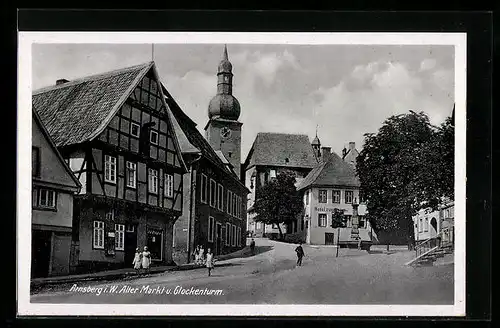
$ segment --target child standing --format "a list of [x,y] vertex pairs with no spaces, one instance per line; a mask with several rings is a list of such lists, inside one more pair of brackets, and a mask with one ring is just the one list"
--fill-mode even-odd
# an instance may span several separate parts
[[145,246],[142,255],[142,266],[145,270],[145,271],[149,272],[149,270],[151,262],[151,254],[149,251],[147,246]]
[[136,271],[137,273],[140,270],[141,266],[142,259],[142,255],[138,248],[136,248],[136,250],[133,262],[134,268]]
[[212,270],[214,266],[214,262],[213,253],[212,253],[210,248],[208,248],[206,256],[206,266],[208,270],[208,276],[211,276],[211,270]]

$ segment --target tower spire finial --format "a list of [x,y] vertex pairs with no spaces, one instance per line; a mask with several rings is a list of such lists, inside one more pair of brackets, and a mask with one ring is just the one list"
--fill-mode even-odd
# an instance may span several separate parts
[[316,137],[318,137],[318,123],[316,126]]
[[227,45],[227,44],[224,45],[223,60],[228,60]]

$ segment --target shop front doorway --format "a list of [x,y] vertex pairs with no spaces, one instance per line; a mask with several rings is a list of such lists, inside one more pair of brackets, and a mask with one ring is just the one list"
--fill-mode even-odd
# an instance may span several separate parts
[[154,261],[162,261],[163,259],[163,230],[159,229],[155,229],[149,228],[147,232],[147,242],[148,250],[150,251],[151,255],[151,259]]
[[[125,266],[131,266],[134,259],[137,246],[137,229],[135,224],[127,224],[125,229],[124,246],[124,256]],[[140,249],[141,253],[144,249]]]

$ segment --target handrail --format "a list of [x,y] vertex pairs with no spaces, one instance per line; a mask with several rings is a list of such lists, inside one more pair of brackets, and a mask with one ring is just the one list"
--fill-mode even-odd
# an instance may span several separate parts
[[416,246],[415,250],[416,254],[416,258],[417,258],[423,254],[434,248],[439,247],[441,244],[441,238],[430,238],[418,245],[418,249]]
[[415,246],[415,249],[417,249],[421,247],[427,242],[431,239],[433,238],[429,238],[421,242]]

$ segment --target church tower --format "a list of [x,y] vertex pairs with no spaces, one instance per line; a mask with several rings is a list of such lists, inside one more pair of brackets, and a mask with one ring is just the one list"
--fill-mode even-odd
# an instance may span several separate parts
[[240,105],[238,101],[232,94],[232,81],[233,77],[232,70],[232,65],[228,58],[227,48],[225,45],[222,59],[218,66],[217,79],[217,93],[210,102],[208,108],[208,114],[209,120],[205,128],[206,138],[214,150],[220,150],[231,164],[237,176],[241,179],[241,130],[242,124],[238,121],[240,114]]
[[316,135],[311,144],[315,155],[318,160],[321,158],[321,143],[319,139],[316,130]]

